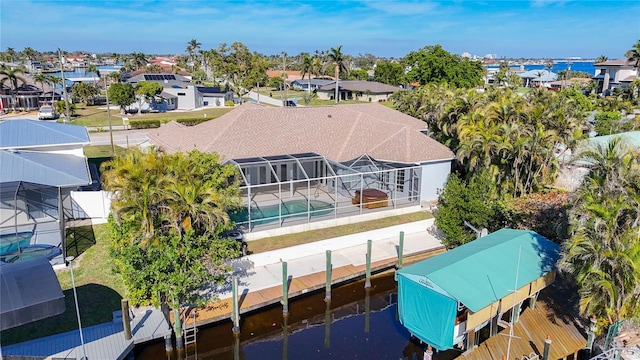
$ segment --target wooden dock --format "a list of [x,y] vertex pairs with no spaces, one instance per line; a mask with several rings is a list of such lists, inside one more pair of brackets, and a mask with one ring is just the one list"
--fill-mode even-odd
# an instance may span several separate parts
[[[586,340],[584,335],[578,328],[572,316],[564,309],[559,305],[560,301],[549,296],[551,292],[556,291],[552,286],[542,291],[534,309],[528,308],[523,311],[518,322],[514,324],[513,332],[514,336],[511,341],[509,359],[521,359],[525,356],[538,355],[542,357],[546,336],[550,336],[551,342],[549,360],[566,359],[576,359],[577,353],[586,347]],[[457,360],[502,360],[502,357],[507,355],[507,350],[509,338],[509,328],[506,328],[496,335],[483,342],[476,348],[468,351],[461,355]]]
[[[282,286],[278,285],[259,290],[250,291],[239,294],[240,314],[278,303],[282,300]],[[185,309],[185,312],[191,314],[191,311],[196,311],[196,327],[229,319],[232,313],[232,298],[226,298],[211,303],[202,308],[192,309]],[[325,288],[326,273],[323,271],[292,277],[289,287],[289,299]],[[356,279],[365,277],[366,265],[362,265],[345,265],[332,269],[332,282],[333,286]],[[407,265],[441,253],[446,251],[444,245],[424,252],[416,253],[404,258],[403,264]],[[378,273],[387,270],[395,269],[398,259],[394,257],[375,261],[371,265],[372,273]],[[186,324],[192,326],[193,319],[191,315],[185,314],[187,319]]]
[[85,346],[83,351],[78,330],[68,332],[2,347],[2,353],[5,359],[25,359],[42,358],[65,359],[81,359],[86,351],[88,359],[113,359],[118,360],[125,359],[133,349],[135,345],[155,339],[162,339],[166,335],[171,334],[171,330],[162,313],[156,309],[145,309],[134,317],[131,321],[132,339],[128,340],[124,338],[123,325],[121,319],[115,319],[111,322],[83,328],[83,334]]

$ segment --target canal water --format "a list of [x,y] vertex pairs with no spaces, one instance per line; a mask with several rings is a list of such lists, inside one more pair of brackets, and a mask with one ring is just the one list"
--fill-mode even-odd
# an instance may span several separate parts
[[[186,356],[191,359],[267,360],[272,359],[394,359],[423,360],[424,347],[418,341],[410,340],[410,334],[397,319],[397,288],[392,274],[372,278],[372,288],[365,292],[362,280],[334,288],[332,292],[332,301],[328,306],[324,301],[324,291],[289,301],[289,317],[285,320],[282,315],[282,307],[278,305],[250,314],[244,314],[241,320],[241,333],[237,341],[232,334],[232,323],[228,321],[218,325],[201,328],[197,334],[197,346],[187,348]],[[134,354],[136,360],[179,359],[177,355],[170,356],[166,354],[163,341],[136,348]],[[460,351],[451,350],[433,355],[433,360],[450,360],[460,355]]]

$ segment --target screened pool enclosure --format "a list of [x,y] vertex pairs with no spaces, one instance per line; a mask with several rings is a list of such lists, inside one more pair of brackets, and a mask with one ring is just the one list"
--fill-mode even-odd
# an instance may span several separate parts
[[421,167],[417,165],[374,160],[367,155],[342,163],[332,161],[316,153],[300,153],[294,154],[236,159],[227,161],[239,167],[242,178],[241,188],[244,201],[244,208],[230,216],[238,226],[249,232],[356,215],[376,211],[381,211],[419,205]]

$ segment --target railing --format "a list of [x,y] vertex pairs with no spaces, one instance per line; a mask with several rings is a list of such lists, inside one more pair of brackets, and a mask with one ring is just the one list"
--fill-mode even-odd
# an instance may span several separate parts
[[614,348],[610,348],[610,349],[606,351],[591,358],[589,359],[592,360],[615,360],[620,359],[620,349]]

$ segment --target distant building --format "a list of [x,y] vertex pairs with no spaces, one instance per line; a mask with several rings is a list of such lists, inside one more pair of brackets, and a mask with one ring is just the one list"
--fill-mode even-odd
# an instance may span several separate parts
[[598,82],[597,93],[603,93],[608,90],[610,91],[616,88],[626,88],[634,80],[638,78],[638,68],[628,63],[627,59],[616,59],[594,64],[595,72],[593,80]]
[[[392,94],[403,89],[401,88],[373,81],[348,80],[338,82],[340,100],[353,100],[373,102],[382,102],[387,101]],[[322,87],[317,90],[318,97],[319,99],[328,100],[334,99],[335,95],[335,82],[333,83]]]

